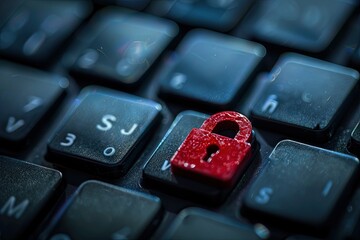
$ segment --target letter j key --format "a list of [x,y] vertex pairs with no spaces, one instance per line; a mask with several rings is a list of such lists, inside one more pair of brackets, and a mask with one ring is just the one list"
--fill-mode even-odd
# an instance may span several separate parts
[[89,87],[80,94],[80,102],[62,127],[55,135],[48,145],[48,152],[47,159],[52,162],[89,171],[99,175],[105,175],[109,177],[124,174],[131,165],[134,159],[135,150],[140,151],[138,146],[144,139],[160,117],[161,106],[155,102],[115,91]]

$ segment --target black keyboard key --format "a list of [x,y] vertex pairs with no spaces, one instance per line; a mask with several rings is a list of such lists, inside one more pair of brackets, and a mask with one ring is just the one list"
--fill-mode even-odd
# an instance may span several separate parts
[[161,216],[161,204],[160,199],[154,196],[138,193],[133,191],[97,181],[87,181],[81,185],[60,217],[55,224],[48,239],[54,240],[57,239],[70,239],[74,240],[81,239],[145,239],[150,230],[158,223]]
[[[190,132],[194,128],[199,128],[207,117],[206,115],[191,111],[186,111],[179,114],[168,131],[165,136],[144,167],[143,172],[143,181],[146,187],[157,189],[182,197],[189,198],[196,201],[202,202],[203,203],[206,198],[206,203],[211,205],[220,203],[232,188],[230,187],[224,187],[208,184],[205,181],[193,180],[189,178],[175,175],[171,171],[170,160]],[[251,150],[256,152],[256,146]]]
[[192,26],[209,28],[221,31],[227,31],[234,27],[247,10],[252,0],[239,0],[219,1],[215,0],[205,1],[190,0],[192,1],[176,0],[159,0],[153,1],[149,7],[149,11],[157,15],[163,16]]
[[255,218],[270,219],[272,223],[276,223],[275,219],[290,224],[288,228],[296,226],[299,229],[315,230],[322,231],[337,219],[332,217],[340,209],[349,193],[349,191],[353,185],[358,170],[359,160],[351,156],[319,148],[288,140],[284,140],[277,145],[269,156],[269,161],[250,187],[244,199],[242,210],[247,214]]
[[189,196],[199,195],[205,195],[208,200],[220,197],[220,189],[214,189],[202,183],[198,183],[177,177],[172,174],[171,169],[170,160],[171,158],[192,129],[195,127],[197,128],[201,126],[207,116],[196,112],[186,111],[187,112],[180,113],[173,123],[158,147],[154,152],[144,167],[143,172],[143,180],[146,185],[144,186],[154,187],[175,194],[186,195],[187,191]]
[[267,128],[313,141],[323,141],[329,139],[332,134],[335,127],[349,103],[354,94],[359,81],[359,73],[354,70],[330,63],[296,54],[288,54],[283,57],[273,69],[269,77],[269,83],[252,110],[253,125]]
[[249,77],[259,63],[265,55],[265,48],[258,44],[250,42],[240,39],[204,30],[194,30],[188,34],[176,51],[177,54],[173,54],[163,67],[163,71],[160,77],[162,79],[161,92],[168,95],[177,97],[183,101],[187,99],[193,103],[195,101],[212,106],[223,107],[227,107],[234,102],[235,98],[247,85]]
[[214,239],[214,240],[223,239],[235,239],[258,240],[263,239],[256,235],[254,231],[249,227],[242,225],[219,214],[208,211],[202,209],[194,208],[189,208],[180,212],[162,239],[205,239],[209,240]]
[[0,30],[0,49],[1,53],[14,59],[24,60],[31,64],[46,64],[55,52],[79,25],[84,18],[90,13],[90,5],[84,1],[39,1],[33,0],[31,1],[26,1],[4,25]]
[[46,73],[33,69],[2,61],[0,63],[0,73],[1,77],[0,86],[0,141],[5,143],[16,144],[17,147],[24,145],[25,141],[44,117],[50,110],[67,88],[68,82],[66,78]]
[[132,164],[136,154],[140,151],[140,147],[151,130],[160,118],[161,105],[149,100],[123,93],[99,88],[90,88],[83,90],[80,102],[65,124],[56,134],[48,145],[49,161],[65,165],[76,167],[109,177],[126,173],[126,171]]
[[113,8],[109,8],[97,14],[92,20],[79,38],[74,47],[76,49],[68,51],[70,56],[77,52],[75,61],[72,67],[73,72],[89,77],[104,79],[114,83],[118,83],[126,85],[132,85],[136,84],[170,42],[177,34],[178,28],[174,23],[167,20],[140,13]]
[[355,1],[329,0],[276,0],[270,1],[262,0],[257,4],[247,20],[249,28],[253,29],[253,34],[259,39],[280,45],[310,52],[321,52],[330,44],[345,22],[350,16],[355,6]]
[[1,191],[0,198],[0,235],[1,239],[24,239],[24,237],[31,233],[31,227],[36,227],[36,225],[42,218],[41,214],[46,214],[46,210],[51,201],[59,194],[62,176],[60,172],[55,170],[50,169],[0,155],[0,187]]

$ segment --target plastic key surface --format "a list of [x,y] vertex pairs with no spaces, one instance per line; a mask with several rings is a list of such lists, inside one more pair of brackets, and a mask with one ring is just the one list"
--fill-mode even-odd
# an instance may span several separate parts
[[52,108],[62,95],[67,87],[68,83],[67,79],[58,75],[50,74],[37,70],[2,61],[0,63],[0,73],[1,77],[0,86],[0,141],[20,147],[19,143],[23,146],[29,136],[39,124],[44,117]]
[[1,191],[0,198],[0,238],[5,240],[8,239],[24,239],[32,232],[31,227],[35,228],[37,223],[42,220],[41,214],[46,214],[47,205],[59,194],[62,176],[60,172],[55,170],[14,159],[9,158],[4,156],[0,156],[0,187]]
[[270,75],[268,84],[260,96],[251,113],[252,121],[254,125],[313,141],[319,142],[328,140],[332,135],[335,127],[354,96],[355,91],[359,83],[359,73],[355,70],[338,65],[308,57],[296,54],[285,54],[279,61],[273,69]]
[[197,112],[190,111],[186,111],[179,114],[176,118],[159,145],[143,168],[143,179],[144,185],[148,188],[158,189],[179,196],[189,198],[203,202],[206,198],[206,202],[212,204],[217,203],[222,200],[229,190],[230,189],[215,187],[205,183],[174,175],[171,171],[170,159],[185,139],[191,130],[195,127],[197,128],[201,126],[208,116]]
[[58,220],[53,224],[53,228],[47,239],[55,240],[56,239],[70,239],[74,240],[87,239],[145,239],[150,230],[158,223],[161,216],[161,203],[159,198],[149,195],[140,193],[101,182],[97,181],[87,181],[80,186]]
[[350,16],[357,3],[353,0],[348,1],[336,0],[275,0],[271,1],[258,1],[249,15],[249,27],[253,29],[253,33],[258,39],[280,45],[310,52],[320,52],[327,48],[338,33],[342,26]]
[[260,239],[251,228],[240,224],[225,217],[219,214],[216,214],[212,212],[201,209],[195,208],[188,208],[180,212],[162,239],[202,239],[215,240],[222,239],[233,240],[237,239],[256,240],[260,240]]
[[244,199],[242,210],[249,216],[256,219],[267,219],[273,223],[278,223],[286,221],[290,226],[304,229],[322,231],[336,220],[332,216],[344,202],[349,193],[358,172],[359,160],[355,157],[288,140],[279,142],[272,152],[267,163],[248,190]]
[[157,18],[153,16],[118,8],[108,8],[96,14],[75,42],[74,49],[67,52],[71,55],[76,55],[72,68],[72,73],[84,75],[88,81],[89,76],[97,80],[100,78],[116,84],[128,85],[135,85],[149,68],[170,42],[177,34],[178,30],[177,25],[168,20]]
[[208,1],[194,1],[172,0],[158,0],[156,1],[152,1],[149,7],[149,11],[157,15],[163,16],[192,26],[213,29],[220,31],[228,31],[235,25],[247,10],[252,0]]
[[225,108],[232,104],[236,98],[248,85],[251,75],[265,55],[266,50],[262,45],[244,40],[205,30],[194,30],[189,33],[181,43],[181,44],[165,63],[159,77],[161,80],[161,93],[173,97],[177,97],[181,101],[188,100],[192,105],[195,101],[201,104],[213,107]]
[[88,170],[96,174],[103,175],[109,177],[124,174],[133,162],[135,156],[140,150],[141,143],[144,142],[150,131],[160,117],[161,105],[150,100],[111,90],[92,87],[83,90],[75,110],[64,125],[59,130],[48,145],[48,160],[57,163],[80,168],[84,170]]
[[91,6],[86,1],[38,1],[25,1],[0,29],[0,52],[4,55],[8,56],[15,60],[26,61],[27,63],[39,65],[46,65],[51,59],[64,42],[80,24],[90,13]]

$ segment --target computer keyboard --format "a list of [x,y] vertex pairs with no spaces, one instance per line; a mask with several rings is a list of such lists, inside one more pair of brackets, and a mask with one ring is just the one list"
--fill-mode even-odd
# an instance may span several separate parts
[[14,0],[0,2],[0,239],[44,239],[55,240],[88,239],[274,239],[294,240],[315,239],[360,239],[360,191],[359,187],[360,123],[360,2],[356,0],[66,0]]

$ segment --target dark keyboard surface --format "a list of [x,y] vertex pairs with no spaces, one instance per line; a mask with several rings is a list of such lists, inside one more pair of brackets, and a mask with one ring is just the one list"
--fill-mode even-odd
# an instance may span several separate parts
[[[0,239],[44,239],[59,240],[82,239],[313,239],[360,239],[360,199],[359,176],[360,138],[360,2],[356,0],[80,0],[17,0],[0,2]],[[229,113],[215,114],[224,111],[234,111],[242,114]]]

